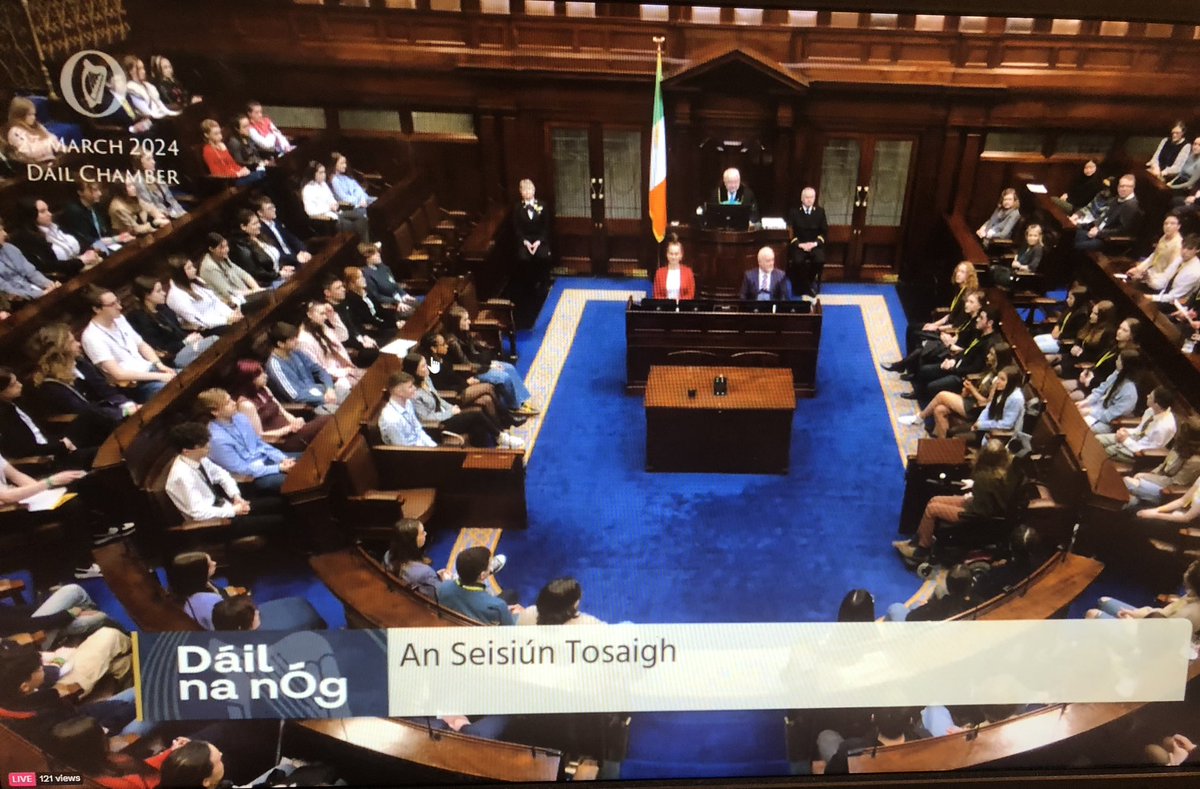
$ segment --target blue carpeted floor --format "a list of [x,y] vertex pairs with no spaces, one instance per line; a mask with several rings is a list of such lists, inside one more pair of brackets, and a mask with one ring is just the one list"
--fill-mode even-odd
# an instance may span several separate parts
[[[858,307],[826,306],[816,398],[799,402],[794,424],[791,470],[787,476],[688,474],[651,474],[644,471],[644,411],[640,397],[624,395],[624,303],[594,301],[587,306],[528,465],[529,529],[505,531],[498,547],[509,560],[498,580],[529,604],[546,581],[565,574],[578,578],[584,589],[583,609],[606,621],[677,622],[833,621],[842,596],[853,587],[868,587],[881,605],[908,599],[920,584],[891,549],[903,490],[903,471]],[[768,775],[786,771],[782,718],[778,711],[753,712],[637,714],[634,718],[630,753],[621,773],[626,778]],[[526,371],[546,330],[556,299],[564,288],[638,288],[632,281],[559,280],[533,331],[521,338],[521,371]],[[885,294],[893,317],[903,313],[891,287],[829,286],[825,292]],[[430,541],[435,563],[443,561],[456,535],[451,530]]]
[[[710,622],[833,621],[842,596],[855,586],[872,590],[879,607],[909,598],[920,584],[891,549],[903,490],[903,471],[859,307],[826,305],[816,398],[799,401],[793,429],[791,472],[786,476],[645,473],[642,398],[624,395],[624,303],[595,301],[587,306],[528,464],[529,529],[505,531],[498,547],[510,560],[497,580],[531,604],[545,581],[569,574],[584,585],[583,609],[609,622]],[[634,718],[629,757],[622,767],[623,778],[762,776],[787,771],[781,712],[731,712],[637,714]],[[301,557],[280,557],[255,584],[256,598],[306,595],[334,627],[345,626],[341,608],[324,587],[312,580]],[[520,335],[521,372],[528,372],[563,289],[640,289],[645,283],[629,280],[559,279],[533,330]],[[892,286],[827,285],[825,294],[883,294],[896,329],[903,329],[904,313]],[[437,566],[445,562],[458,530],[446,527],[431,536],[429,551]],[[116,604],[99,580],[85,583],[106,610]],[[1102,577],[1105,593],[1138,597],[1137,591]]]

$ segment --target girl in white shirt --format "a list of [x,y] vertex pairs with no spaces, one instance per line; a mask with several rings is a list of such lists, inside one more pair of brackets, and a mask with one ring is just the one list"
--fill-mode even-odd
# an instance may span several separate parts
[[188,258],[181,256],[173,256],[168,260],[171,270],[171,287],[167,297],[167,304],[183,321],[206,331],[218,330],[241,319],[240,311],[228,307],[198,276],[195,264]]
[[338,232],[355,232],[363,242],[370,242],[366,210],[360,207],[343,206],[339,204],[327,181],[327,172],[324,164],[311,160],[304,175],[301,196],[306,214],[311,218],[319,221],[336,222]]
[[169,109],[161,99],[157,88],[147,80],[146,69],[142,60],[136,56],[128,55],[122,60],[127,76],[126,89],[128,98],[134,109],[141,114],[154,119],[178,116],[180,112]]

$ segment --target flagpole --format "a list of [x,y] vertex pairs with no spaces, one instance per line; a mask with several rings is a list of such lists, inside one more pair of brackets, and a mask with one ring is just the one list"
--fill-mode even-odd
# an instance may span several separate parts
[[656,47],[656,67],[654,101],[652,119],[652,134],[648,209],[651,220],[652,232],[657,242],[661,243],[665,235],[667,224],[667,204],[666,200],[667,162],[665,119],[662,96],[662,83],[663,77],[662,62],[663,46],[666,36],[654,36],[652,39]]

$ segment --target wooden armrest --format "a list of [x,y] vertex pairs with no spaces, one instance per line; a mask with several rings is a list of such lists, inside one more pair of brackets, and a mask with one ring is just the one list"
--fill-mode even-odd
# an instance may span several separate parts
[[1166,486],[1162,491],[1163,496],[1169,498],[1176,498],[1181,496],[1188,491],[1189,487],[1173,486]]
[[464,436],[450,431],[442,431],[441,440],[441,445],[448,447],[462,447],[466,445],[466,440]]
[[303,403],[281,403],[283,409],[294,416],[310,417],[315,413],[315,409],[311,404]]
[[1179,534],[1181,537],[1189,539],[1200,539],[1200,528],[1180,528]]
[[17,467],[24,466],[32,466],[51,465],[56,461],[53,455],[37,455],[18,458],[7,459],[9,464]]
[[229,528],[232,523],[232,519],[228,518],[216,518],[212,519],[187,521],[181,524],[168,527],[166,531],[180,533],[188,533],[216,529]]
[[1137,427],[1141,420],[1137,417],[1125,416],[1124,417],[1120,417],[1109,423],[1115,428],[1133,428]]
[[40,644],[45,638],[45,631],[36,631],[32,632],[15,633],[5,638],[7,640],[20,645],[33,645]]
[[22,579],[4,578],[0,580],[0,598],[10,598],[19,603],[23,597],[22,593],[25,588],[25,583]]
[[465,210],[451,209],[442,208],[441,210],[443,214],[458,219],[466,219],[468,215]]
[[1001,430],[990,430],[986,431],[989,437],[1005,441],[1011,440],[1014,435],[1013,431]]
[[1161,461],[1166,458],[1169,453],[1169,450],[1165,448],[1157,448],[1153,449],[1148,449],[1140,451],[1134,454],[1136,458],[1157,460],[1157,461]]
[[45,418],[45,421],[52,424],[69,424],[77,420],[78,414],[56,414]]
[[1014,242],[1011,238],[993,238],[985,241],[984,243],[990,246],[1001,247],[1012,247]]
[[225,589],[228,596],[245,596],[250,594],[250,591],[245,587],[229,585]]
[[439,393],[441,398],[449,403],[456,404],[460,401],[460,394],[457,392],[450,391]]
[[434,420],[420,420],[421,427],[427,431],[440,431],[442,423]]
[[379,173],[367,173],[359,173],[359,177],[364,180],[373,181],[384,181],[384,176]]
[[479,329],[483,328],[490,329],[499,329],[503,328],[503,324],[499,321],[487,318],[478,318],[472,323],[473,329]]
[[481,306],[490,308],[501,309],[515,309],[515,303],[511,300],[499,298],[491,298],[482,302]]
[[465,373],[473,375],[475,371],[475,366],[470,364],[456,364],[451,367],[456,372]]
[[1090,369],[1094,367],[1094,362],[1078,362],[1075,367],[1080,370],[1086,370]]
[[240,484],[249,484],[253,482],[255,478],[249,475],[244,475],[232,474],[230,475],[234,480],[234,481]]
[[1161,605],[1167,605],[1177,600],[1179,596],[1172,594],[1159,594],[1156,598],[1156,602]]
[[931,317],[937,318],[946,315],[950,313],[949,307],[938,307],[933,309],[931,313]]
[[403,496],[399,491],[379,490],[370,490],[362,494],[357,495],[351,498],[359,501],[395,503],[402,506],[405,500]]

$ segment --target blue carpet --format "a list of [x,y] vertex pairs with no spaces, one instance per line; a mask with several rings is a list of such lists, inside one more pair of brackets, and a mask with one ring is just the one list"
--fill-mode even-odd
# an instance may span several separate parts
[[[545,581],[564,574],[578,578],[584,588],[583,610],[610,622],[751,622],[834,621],[842,596],[853,587],[869,587],[880,606],[908,599],[920,584],[891,549],[903,491],[903,471],[858,307],[826,305],[816,398],[799,401],[793,430],[791,469],[788,475],[651,474],[644,471],[644,412],[641,397],[624,395],[624,303],[596,301],[587,305],[527,469],[528,531],[505,530],[498,547],[509,560],[498,580],[530,604]],[[635,714],[630,753],[621,773],[624,778],[747,776],[785,774],[787,765],[780,711]],[[562,289],[638,289],[637,281],[559,280],[533,330],[521,335],[521,372],[528,371]],[[885,295],[894,321],[904,314],[893,287],[829,286],[825,293]],[[438,565],[444,560],[456,536],[452,530],[434,535],[429,548]]]

